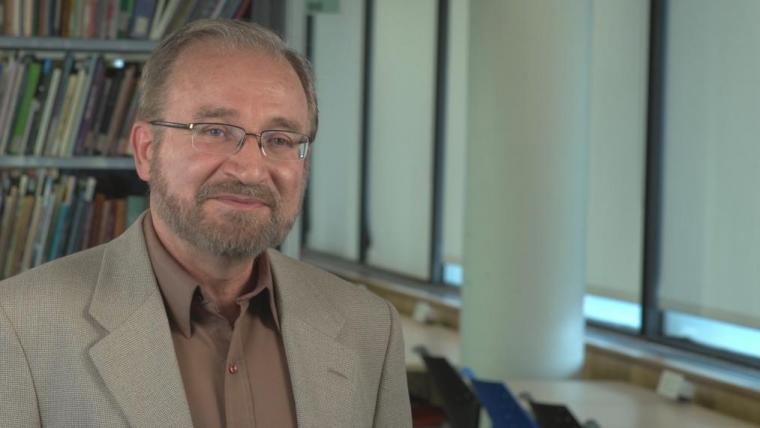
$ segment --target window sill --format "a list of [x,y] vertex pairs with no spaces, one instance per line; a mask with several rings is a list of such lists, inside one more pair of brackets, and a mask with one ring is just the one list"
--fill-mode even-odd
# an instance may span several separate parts
[[[620,380],[655,390],[662,370],[668,370],[680,373],[696,386],[694,402],[715,411],[755,423],[760,423],[760,370],[724,361],[599,327],[587,326],[585,337],[586,357],[581,377],[588,379]],[[304,255],[304,260],[336,274],[354,283],[362,285],[393,303],[401,314],[412,316],[417,305],[422,302],[431,306],[434,322],[459,330],[460,290],[454,287],[431,284],[362,266],[324,254],[307,251]]]

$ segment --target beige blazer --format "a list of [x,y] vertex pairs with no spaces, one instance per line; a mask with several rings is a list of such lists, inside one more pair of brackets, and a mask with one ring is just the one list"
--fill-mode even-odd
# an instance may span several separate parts
[[[0,282],[0,426],[5,427],[191,427],[192,422],[172,342],[166,311],[150,263],[139,220],[120,237],[107,244],[66,257]],[[364,290],[323,271],[270,251],[284,345],[288,362],[299,427],[412,427],[406,381],[403,347],[398,314],[388,303]]]

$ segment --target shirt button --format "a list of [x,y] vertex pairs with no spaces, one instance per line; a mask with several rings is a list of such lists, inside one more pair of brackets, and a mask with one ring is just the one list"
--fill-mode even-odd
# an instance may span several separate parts
[[236,374],[238,370],[238,367],[236,363],[231,363],[228,368],[228,372],[231,374]]

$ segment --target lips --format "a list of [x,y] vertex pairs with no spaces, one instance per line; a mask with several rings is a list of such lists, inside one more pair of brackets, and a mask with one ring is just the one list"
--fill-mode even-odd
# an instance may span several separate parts
[[235,205],[239,205],[249,207],[257,207],[270,206],[266,202],[259,200],[261,199],[246,197],[247,196],[235,195],[223,194],[221,195],[217,195],[211,198],[222,202]]
[[242,207],[254,207],[265,206],[271,209],[277,208],[278,200],[273,192],[268,187],[257,184],[248,185],[237,182],[225,182],[202,186],[197,195],[196,199],[199,204],[211,199],[231,205]]

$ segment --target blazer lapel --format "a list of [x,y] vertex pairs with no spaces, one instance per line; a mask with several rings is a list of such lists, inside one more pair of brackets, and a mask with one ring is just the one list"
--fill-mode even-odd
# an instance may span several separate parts
[[90,314],[108,333],[91,347],[89,353],[95,366],[132,426],[193,426],[176,357],[163,301],[152,271],[142,231],[142,221],[143,215],[120,237],[108,244],[105,250],[98,280],[89,309]]
[[283,341],[289,369],[299,427],[354,427],[355,421],[352,412],[356,407],[352,403],[356,396],[355,389],[358,358],[356,352],[340,343],[337,339],[345,321],[319,290],[320,285],[304,275],[299,264],[271,250],[269,256],[277,292],[277,304],[280,313]]

